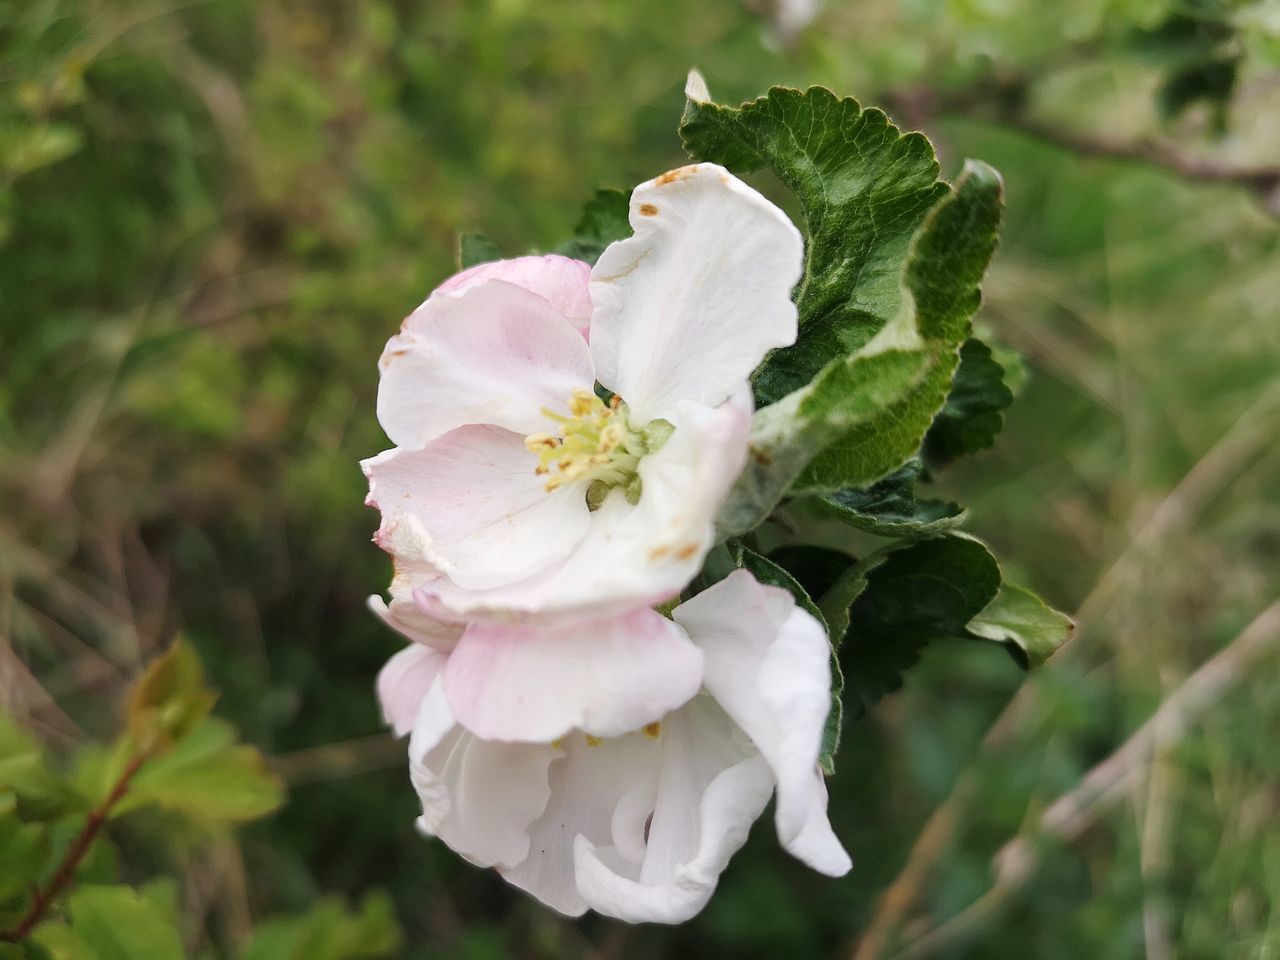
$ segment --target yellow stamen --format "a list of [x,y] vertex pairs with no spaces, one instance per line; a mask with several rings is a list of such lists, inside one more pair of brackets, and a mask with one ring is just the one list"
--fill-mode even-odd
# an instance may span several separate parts
[[658,739],[661,733],[661,726],[660,722],[656,721],[645,725],[642,729],[643,735],[650,739]]
[[586,734],[585,739],[588,747],[598,747],[603,743],[603,739],[594,735]]

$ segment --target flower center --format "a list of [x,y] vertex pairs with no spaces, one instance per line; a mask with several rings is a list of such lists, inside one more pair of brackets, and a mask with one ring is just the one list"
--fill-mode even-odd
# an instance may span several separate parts
[[542,413],[558,425],[555,433],[538,432],[525,437],[525,447],[538,457],[537,475],[548,475],[545,488],[549,493],[566,484],[588,480],[587,501],[592,511],[598,507],[613,488],[622,487],[629,502],[635,505],[640,499],[641,483],[637,470],[642,457],[659,449],[672,432],[672,426],[664,420],[655,420],[639,430],[630,423],[626,405],[615,395],[608,404],[587,390],[577,389],[572,392],[568,417],[543,407]]

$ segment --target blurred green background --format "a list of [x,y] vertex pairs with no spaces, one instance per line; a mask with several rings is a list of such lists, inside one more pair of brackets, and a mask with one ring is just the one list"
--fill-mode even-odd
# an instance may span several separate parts
[[[823,6],[731,0],[193,0],[8,0],[0,5],[0,704],[59,753],[116,731],[128,682],[180,630],[193,640],[222,694],[217,711],[267,754],[290,787],[285,807],[247,830],[191,830],[138,813],[112,829],[124,878],[175,877],[185,942],[199,956],[235,956],[257,920],[374,898],[381,928],[400,924],[403,948],[342,955],[424,958],[871,957],[1280,958],[1280,664],[1273,648],[1236,684],[1216,691],[1179,739],[1136,764],[1115,803],[1088,809],[1068,842],[1038,842],[1039,869],[990,895],[993,855],[1103,759],[1280,594],[1280,180],[1266,169],[1280,162],[1280,3],[1221,0],[830,0]],[[398,642],[362,605],[390,579],[356,461],[388,446],[373,416],[377,354],[398,323],[454,266],[457,234],[480,230],[513,254],[561,242],[595,187],[628,187],[682,161],[676,129],[686,70],[697,64],[722,102],[758,95],[773,83],[827,85],[932,136],[949,176],[968,155],[992,162],[1008,182],[1007,224],[978,319],[992,337],[1024,354],[1028,376],[995,449],[948,472],[937,487],[973,508],[969,528],[992,544],[1014,576],[1081,620],[1077,638],[1029,681],[998,650],[934,645],[901,690],[847,730],[832,789],[832,818],[856,861],[849,878],[825,881],[784,855],[763,819],[703,915],[677,930],[559,919],[416,833],[402,746],[382,735],[371,681]],[[982,738],[1021,685],[1017,706],[985,744]]]

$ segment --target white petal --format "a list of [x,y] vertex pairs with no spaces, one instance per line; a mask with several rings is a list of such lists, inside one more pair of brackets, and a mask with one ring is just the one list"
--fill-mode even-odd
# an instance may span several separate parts
[[453,850],[479,866],[505,866],[518,864],[528,856],[530,848],[529,828],[546,807],[549,795],[548,768],[561,751],[548,744],[521,744],[485,742],[456,725],[440,684],[435,682],[424,699],[414,725],[409,748],[411,778],[424,808],[417,824],[424,833],[438,837]]
[[802,236],[784,213],[767,199],[719,166],[703,163],[671,171],[634,189],[629,216],[634,236],[607,247],[591,272],[591,344],[599,381],[628,403],[640,422],[666,416],[676,402],[688,399],[715,406],[745,380],[769,350],[795,342],[797,318],[790,291],[801,276],[803,253]]
[[455,292],[488,280],[503,280],[537,294],[545,299],[568,319],[583,336],[587,335],[591,312],[591,303],[588,289],[590,264],[558,255],[552,255],[530,256],[478,264],[454,275],[443,282],[436,290],[436,294]]
[[[564,757],[553,762],[550,774],[551,796],[544,813],[530,826],[531,845],[528,858],[514,868],[503,871],[505,878],[559,912],[575,917],[588,909],[575,881],[573,844],[577,836],[606,846],[612,842],[617,821],[628,821],[637,806],[636,798],[649,799],[652,795],[660,747],[656,741],[634,734],[589,745],[582,734],[574,732],[563,741]],[[638,876],[639,863],[617,863],[619,869]]]
[[817,764],[823,730],[830,702],[829,644],[822,626],[808,613],[796,607],[790,593],[780,588],[760,585],[747,571],[738,571],[679,606],[672,614],[707,655],[704,686],[752,740],[770,764],[777,781],[777,827],[780,841],[794,855],[819,872],[837,877],[850,869],[850,860],[831,830],[826,813],[826,793]]
[[547,493],[542,479],[533,473],[537,462],[518,434],[493,426],[470,426],[453,430],[419,450],[397,448],[362,463],[371,485],[367,502],[383,511],[383,527],[402,525],[405,513],[416,517],[420,551],[430,565],[463,589],[479,589],[516,582],[542,570],[567,556],[589,527],[589,513],[581,483]]
[[391,657],[378,674],[376,688],[384,722],[391,727],[397,737],[403,736],[411,731],[422,702],[447,658],[448,653],[414,642]]
[[477,735],[491,739],[543,742],[559,738],[575,728],[601,737],[618,736],[643,726],[689,700],[701,686],[701,655],[677,626],[651,609],[641,608],[616,617],[540,624],[473,624],[465,631],[442,674],[444,687],[458,722]]
[[379,362],[381,378],[377,403],[378,419],[395,445],[416,448],[457,427],[472,424],[493,424],[524,435],[547,430],[551,423],[541,412],[544,407],[565,412],[573,389],[593,389],[594,368],[586,342],[571,322],[542,296],[505,281],[491,280],[430,297],[405,321],[401,332],[389,340]]
[[575,864],[579,891],[588,905],[599,912],[630,922],[683,923],[702,909],[714,891],[721,872],[746,839],[751,825],[767,804],[774,782],[769,768],[752,747],[737,740],[734,725],[711,699],[700,696],[680,711],[664,719],[660,738],[662,747],[655,804],[644,861],[638,876],[628,868],[619,851],[585,835],[575,840]]
[[588,530],[562,563],[529,580],[481,593],[461,592],[443,580],[425,584],[416,595],[425,608],[445,617],[495,619],[532,616],[597,615],[607,611],[656,604],[678,593],[696,574],[714,540],[714,520],[722,500],[746,461],[752,399],[745,385],[717,409],[684,402],[672,414],[675,430],[660,450],[644,458],[638,467],[643,486],[640,501],[633,507],[618,489],[589,517]]

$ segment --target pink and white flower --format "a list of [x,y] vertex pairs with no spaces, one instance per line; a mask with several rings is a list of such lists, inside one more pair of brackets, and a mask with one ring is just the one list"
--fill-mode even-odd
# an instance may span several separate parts
[[769,350],[794,342],[797,316],[789,295],[801,272],[803,244],[799,232],[776,206],[719,166],[702,164],[671,171],[636,188],[629,207],[634,236],[608,247],[594,268],[560,256],[528,257],[477,266],[450,278],[410,315],[382,353],[378,415],[395,448],[363,463],[370,482],[369,502],[383,513],[376,539],[397,561],[390,605],[373,604],[398,629],[420,639],[449,640],[463,621],[594,615],[652,605],[677,594],[695,575],[713,541],[715,513],[745,462],[752,404],[747,377]]
[[[468,626],[453,651],[413,643],[389,661],[377,684],[385,716],[398,733],[409,732],[412,779],[423,805],[419,826],[477,865],[494,867],[511,882],[562,913],[576,916],[589,909],[630,922],[680,923],[700,911],[711,897],[720,875],[775,791],[777,836],[791,853],[824,875],[841,876],[851,863],[828,823],[826,791],[817,762],[829,700],[829,648],[823,627],[780,588],[760,585],[747,571],[738,571],[675,608],[672,621],[648,609],[607,620],[518,627],[498,624]],[[650,652],[668,647],[684,651],[686,672],[668,684]]]

